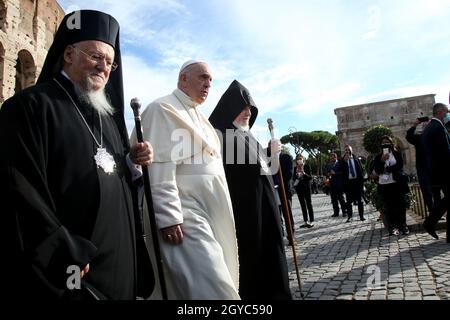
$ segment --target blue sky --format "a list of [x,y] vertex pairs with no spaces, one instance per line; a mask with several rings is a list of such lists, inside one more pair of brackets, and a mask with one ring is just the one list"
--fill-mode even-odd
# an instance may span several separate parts
[[[113,15],[120,22],[126,106],[132,97],[138,97],[144,105],[175,90],[179,68],[184,61],[194,58],[208,61],[213,73],[213,82],[208,99],[200,108],[208,117],[232,80],[237,79],[249,89],[259,109],[259,115],[253,130],[264,146],[269,137],[266,120],[272,117],[278,137],[294,130],[301,131],[324,130],[333,133],[338,129],[334,109],[351,105],[432,93],[436,94],[436,101],[448,104],[450,85],[450,0],[376,0],[372,1],[330,0],[148,0],[123,1],[113,0],[59,0],[60,4],[66,12],[78,9],[97,9]],[[129,132],[133,126],[132,113],[130,108],[126,115]]]

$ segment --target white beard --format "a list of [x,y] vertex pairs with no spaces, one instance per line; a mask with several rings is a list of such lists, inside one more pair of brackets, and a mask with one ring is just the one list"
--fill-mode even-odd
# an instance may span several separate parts
[[80,101],[87,104],[92,107],[96,110],[102,115],[111,115],[114,113],[114,109],[110,104],[107,98],[103,87],[96,91],[92,90],[92,84],[88,78],[88,90],[84,90],[77,85],[74,85],[76,93]]
[[243,132],[247,132],[251,129],[250,128],[248,124],[240,124],[235,121],[234,120],[233,124],[237,129],[243,131]]

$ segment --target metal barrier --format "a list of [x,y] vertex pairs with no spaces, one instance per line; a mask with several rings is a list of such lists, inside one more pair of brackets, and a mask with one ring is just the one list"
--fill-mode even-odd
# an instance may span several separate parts
[[411,192],[413,196],[413,200],[412,209],[414,213],[424,219],[428,216],[428,211],[424,202],[421,190],[419,184],[420,183],[410,183],[409,185]]

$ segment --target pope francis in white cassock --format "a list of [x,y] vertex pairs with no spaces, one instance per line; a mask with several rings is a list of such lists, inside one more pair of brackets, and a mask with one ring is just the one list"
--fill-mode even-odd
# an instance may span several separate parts
[[[158,99],[150,104],[142,114],[143,139],[153,142],[154,160],[149,169],[154,209],[157,223],[167,289],[169,299],[212,299],[216,300],[229,299],[240,299],[238,292],[239,275],[237,241],[231,202],[221,156],[221,146],[218,136],[206,117],[198,110],[200,105],[207,97],[211,81],[210,71],[206,63],[192,60],[185,63],[180,70],[178,87],[172,94]],[[159,298],[158,293],[154,293],[152,298]],[[131,140],[136,140],[134,131]]]

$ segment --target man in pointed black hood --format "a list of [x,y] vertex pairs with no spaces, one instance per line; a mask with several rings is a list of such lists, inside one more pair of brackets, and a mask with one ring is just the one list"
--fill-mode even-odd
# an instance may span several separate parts
[[[236,226],[239,254],[240,272],[239,293],[242,299],[291,299],[288,277],[288,273],[281,228],[278,208],[275,198],[272,176],[264,150],[249,131],[256,119],[258,110],[248,90],[235,79],[221,98],[209,119],[214,128],[222,132],[222,146],[224,166],[232,202]],[[274,141],[272,154],[276,155],[281,148],[279,141]]]
[[[98,11],[82,10],[66,15],[57,32],[36,85],[24,90],[5,102],[0,111],[0,143],[5,151],[0,160],[0,186],[2,221],[1,233],[7,240],[2,241],[3,265],[8,267],[2,289],[12,298],[126,299],[133,299],[150,294],[154,283],[147,251],[141,235],[140,217],[133,205],[132,172],[137,175],[136,166],[150,163],[153,157],[150,143],[137,144],[130,149],[124,119],[124,106],[118,23],[112,16]],[[145,268],[147,279],[138,278],[138,271],[140,267]]]

